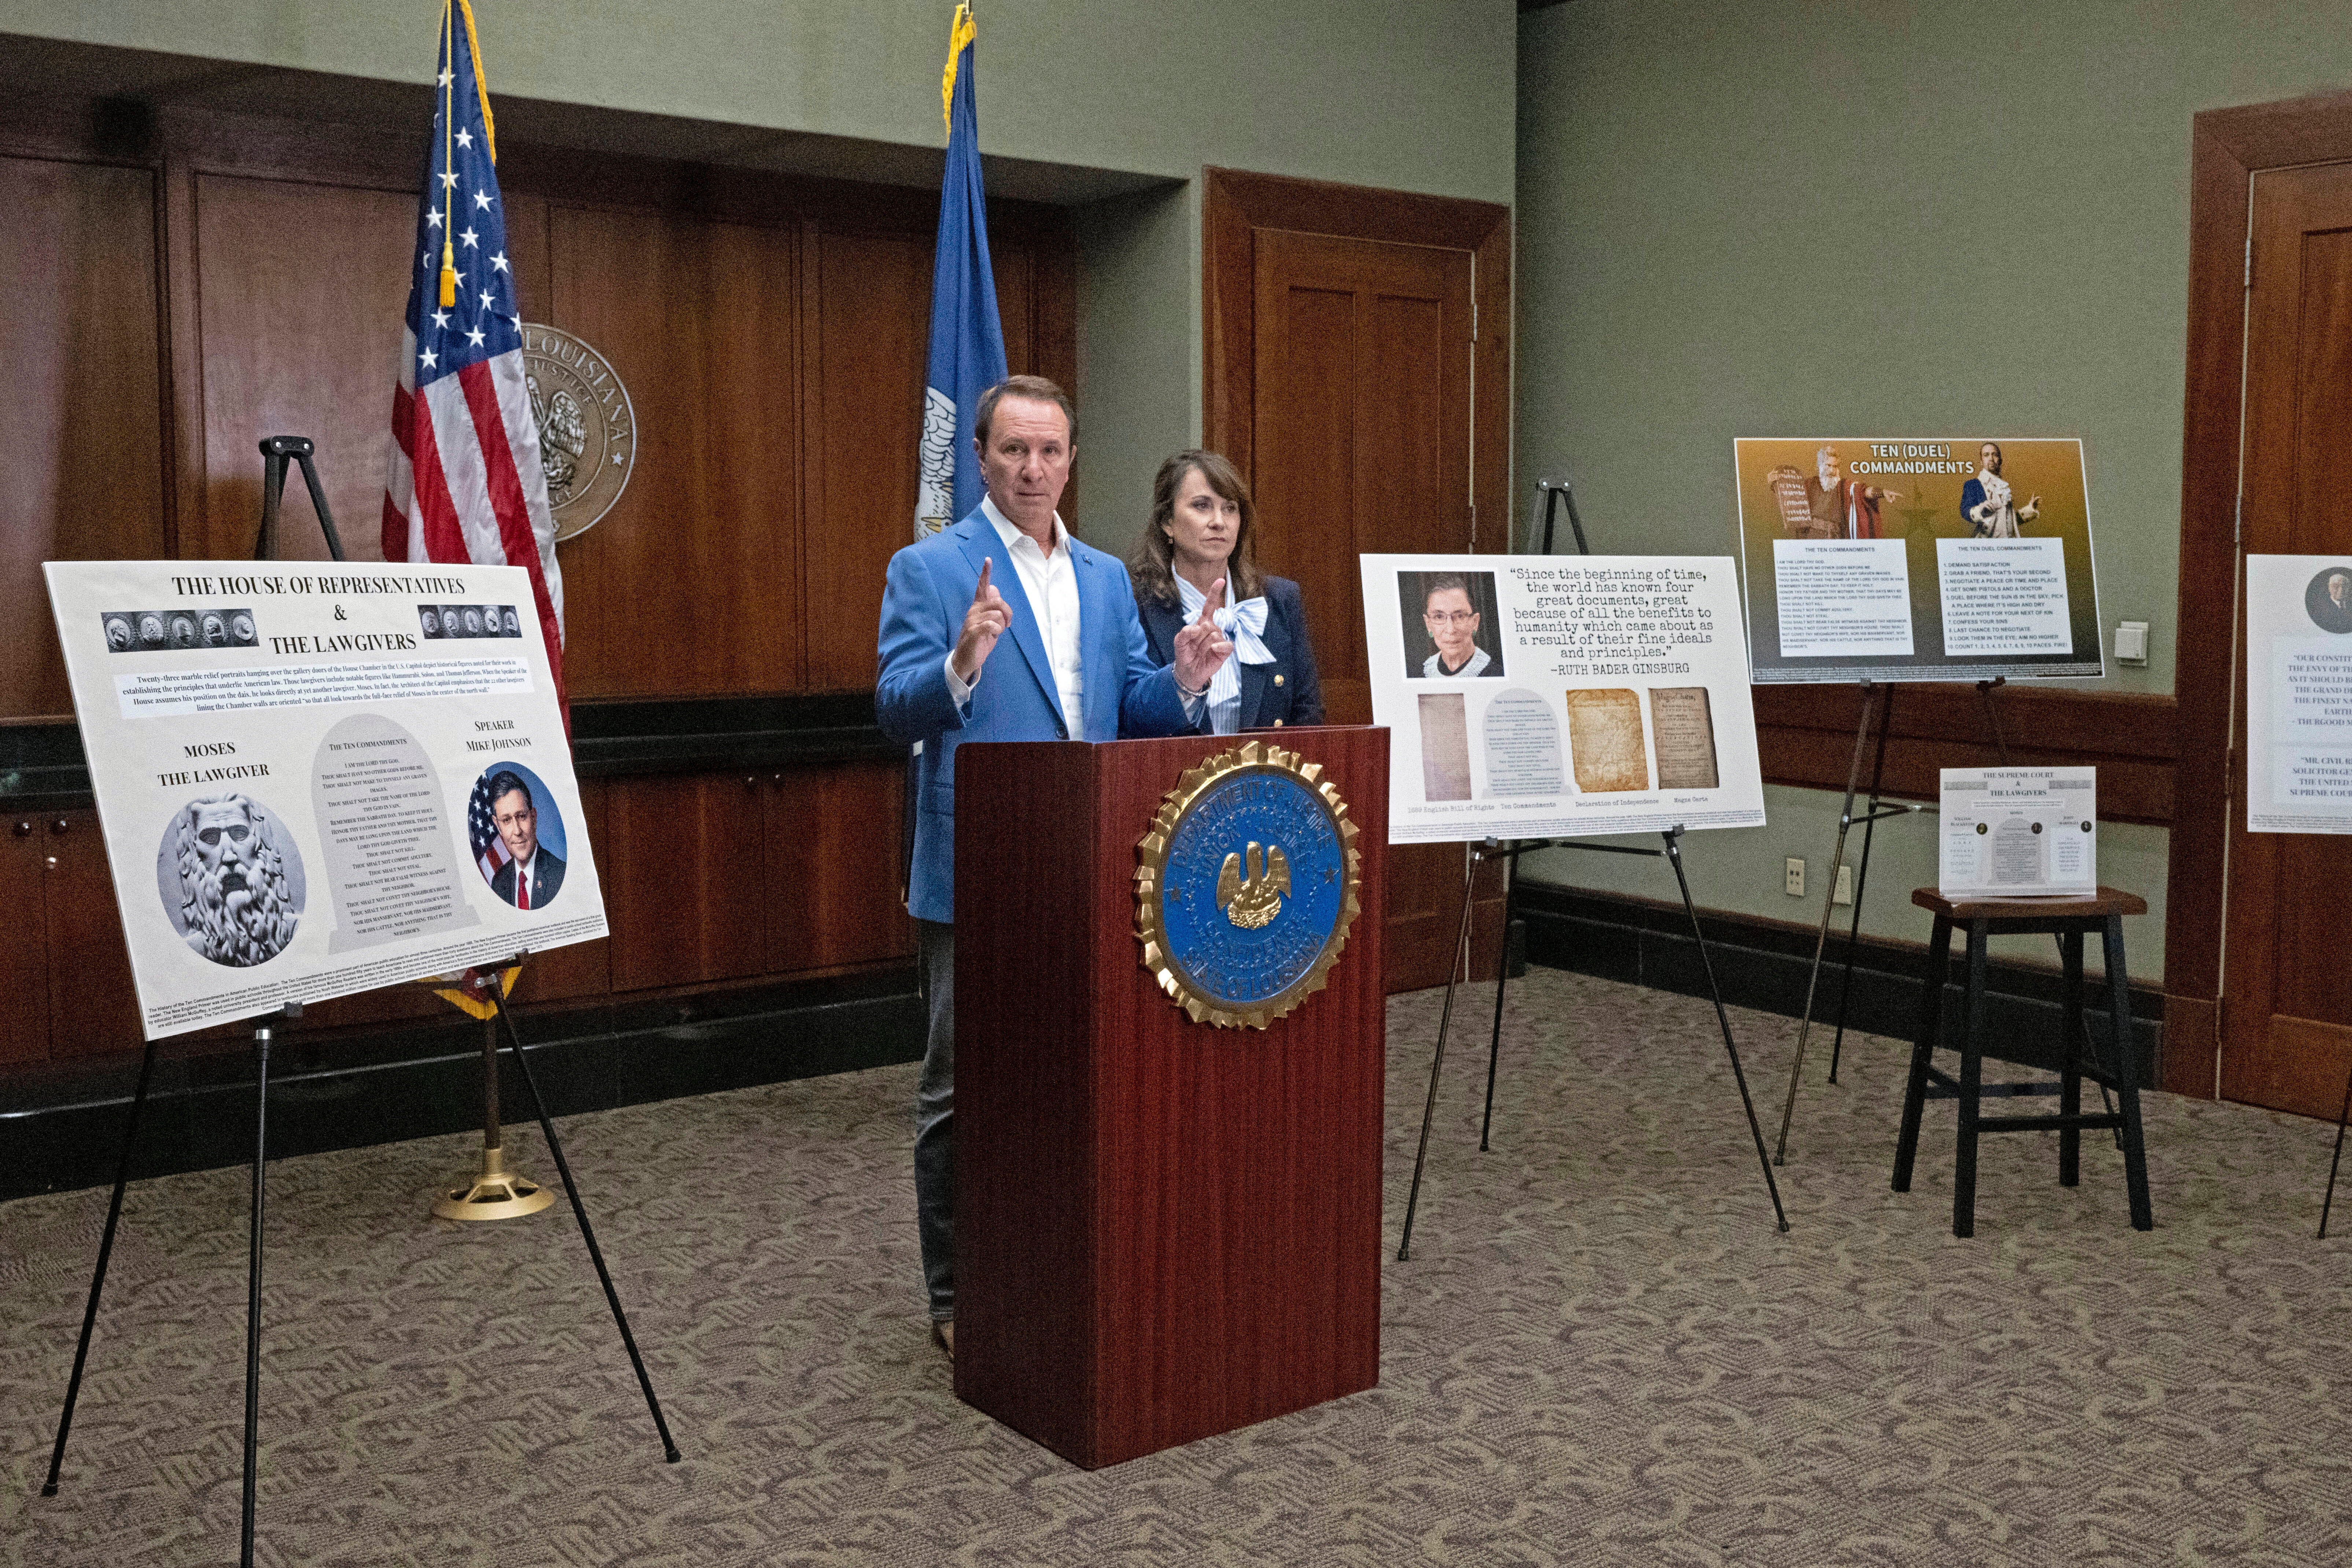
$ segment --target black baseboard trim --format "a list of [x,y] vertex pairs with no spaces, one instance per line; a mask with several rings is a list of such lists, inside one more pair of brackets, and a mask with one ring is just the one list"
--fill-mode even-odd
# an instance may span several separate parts
[[[1521,881],[1514,895],[1517,919],[1524,922],[1526,956],[1536,963],[1696,996],[1707,994],[1706,976],[1684,908],[1674,904]],[[1726,1003],[1796,1018],[1802,1015],[1816,929],[1724,912],[1700,911],[1708,951]],[[1989,966],[1986,1055],[2000,1061],[2056,1072],[2063,987],[2053,942],[2049,968],[2005,962]],[[1926,945],[1865,938],[1858,944],[1846,1016],[1847,1030],[1911,1040],[1917,1031]],[[1833,929],[1824,960],[1808,1056],[1819,1053],[1817,1071],[1827,1071],[1848,947],[1842,929]],[[2160,1084],[2163,1003],[2160,988],[2135,982],[2130,990],[2138,1080],[2145,1089]],[[1944,1039],[1958,1041],[1965,963],[1956,961],[1944,992]],[[2107,1038],[2106,990],[2095,979],[2085,1005],[2095,1038]]]
[[[649,1001],[518,1009],[515,1017],[551,1114],[562,1116],[920,1059],[925,1013],[909,970]],[[289,1026],[273,1050],[269,1110],[271,1157],[325,1152],[481,1128],[481,1026],[452,1015],[450,1022],[318,1038]],[[0,1200],[111,1184],[139,1061],[131,1056],[16,1079],[0,1086]],[[131,1173],[141,1178],[242,1164],[250,1160],[255,1104],[250,1051],[188,1048],[163,1042],[133,1154]],[[517,1127],[532,1121],[529,1100],[509,1053],[500,1054],[501,1119]]]

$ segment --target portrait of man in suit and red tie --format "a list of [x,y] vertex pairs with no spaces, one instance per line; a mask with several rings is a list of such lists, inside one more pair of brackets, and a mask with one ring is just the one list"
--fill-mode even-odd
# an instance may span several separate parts
[[542,793],[518,765],[501,764],[486,773],[477,784],[469,809],[469,832],[478,867],[499,898],[523,911],[545,908],[560,895],[565,873],[561,824]]

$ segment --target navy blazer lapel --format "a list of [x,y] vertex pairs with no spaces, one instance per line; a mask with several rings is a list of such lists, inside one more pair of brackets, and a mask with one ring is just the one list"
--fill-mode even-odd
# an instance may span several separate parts
[[1139,615],[1156,661],[1162,663],[1172,662],[1174,633],[1181,626],[1181,610],[1166,605],[1156,597],[1139,601]]
[[1041,631],[1020,575],[1001,536],[984,511],[975,511],[958,526],[961,531],[960,544],[977,574],[982,559],[994,563],[991,581],[1009,606],[1013,636],[1052,710],[1062,718],[1066,734],[1069,731],[1068,716],[1061,712],[1058,690]]
[[1271,666],[1239,663],[1236,657],[1236,666],[1240,679],[1241,696],[1237,727],[1244,729],[1265,727]]

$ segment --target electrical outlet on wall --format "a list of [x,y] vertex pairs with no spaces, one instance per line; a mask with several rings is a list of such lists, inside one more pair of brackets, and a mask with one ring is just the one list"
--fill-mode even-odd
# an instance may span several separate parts
[[1787,858],[1785,864],[1785,890],[1790,897],[1801,897],[1804,896],[1806,862],[1801,858]]
[[1837,868],[1832,901],[1836,906],[1850,906],[1853,903],[1852,866],[1842,864]]

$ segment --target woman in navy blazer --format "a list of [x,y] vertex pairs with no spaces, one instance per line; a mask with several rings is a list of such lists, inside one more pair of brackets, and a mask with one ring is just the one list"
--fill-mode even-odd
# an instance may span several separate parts
[[1246,484],[1231,462],[1215,453],[1189,448],[1166,459],[1155,479],[1151,516],[1129,565],[1151,659],[1165,667],[1171,659],[1176,634],[1197,616],[1213,590],[1227,607],[1217,616],[1235,651],[1213,681],[1200,729],[1224,735],[1242,730],[1324,723],[1323,704],[1297,584],[1258,571],[1251,545],[1254,511]]

